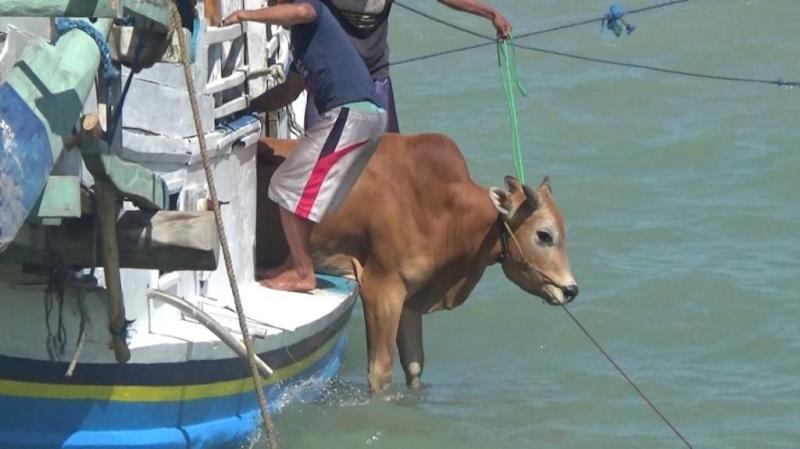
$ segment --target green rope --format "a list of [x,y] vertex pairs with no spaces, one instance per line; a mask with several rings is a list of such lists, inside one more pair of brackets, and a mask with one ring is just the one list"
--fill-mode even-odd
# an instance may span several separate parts
[[513,38],[510,34],[507,39],[502,40],[498,42],[498,60],[501,80],[502,82],[508,108],[511,127],[511,141],[512,155],[518,179],[523,183],[525,182],[524,173],[524,169],[520,139],[515,93],[515,87],[525,97],[527,97],[527,92],[518,77],[517,72],[515,48]]

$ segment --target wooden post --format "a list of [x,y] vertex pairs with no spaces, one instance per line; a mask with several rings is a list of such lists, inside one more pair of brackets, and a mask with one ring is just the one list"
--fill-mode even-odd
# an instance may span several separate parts
[[116,238],[117,198],[113,187],[101,181],[96,181],[95,186],[96,208],[102,245],[102,256],[106,288],[108,292],[109,304],[109,328],[112,337],[111,346],[115,353],[116,360],[121,363],[127,362],[130,358],[130,351],[127,346],[126,335],[127,324],[124,305],[119,262],[119,250]]
[[[95,180],[95,193],[96,209],[102,246],[102,257],[106,289],[108,293],[109,307],[109,330],[111,334],[111,346],[114,351],[116,360],[120,363],[126,363],[130,358],[130,351],[127,345],[126,337],[128,324],[126,319],[121,281],[119,258],[119,249],[116,230],[117,214],[117,196],[113,186],[103,181]],[[97,137],[103,132],[98,119],[95,115],[89,114],[83,118],[81,132],[88,136]]]
[[76,139],[79,146],[85,137],[101,138],[103,131],[98,115],[93,114],[85,114],[81,120],[81,132]]

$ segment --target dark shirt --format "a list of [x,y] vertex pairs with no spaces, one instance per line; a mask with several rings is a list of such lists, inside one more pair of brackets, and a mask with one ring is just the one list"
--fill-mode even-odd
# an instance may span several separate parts
[[347,4],[363,4],[367,2],[349,2],[345,0],[322,0],[330,9],[350,38],[353,45],[366,63],[372,79],[381,79],[389,76],[389,57],[390,53],[388,42],[388,18],[392,4],[392,0],[386,0],[382,10],[371,12],[345,6]]
[[328,9],[318,0],[296,0],[296,3],[307,3],[316,9],[316,18],[312,23],[295,25],[291,30],[291,42],[294,59],[292,68],[298,71],[305,81],[307,89],[313,94],[316,107],[322,113],[344,104],[362,101],[369,101],[379,104],[374,92],[373,84],[364,62],[350,42],[346,34]]

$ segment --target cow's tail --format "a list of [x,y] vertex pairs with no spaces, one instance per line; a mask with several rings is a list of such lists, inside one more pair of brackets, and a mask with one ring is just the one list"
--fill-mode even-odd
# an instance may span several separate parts
[[361,285],[362,281],[363,266],[361,264],[358,260],[357,258],[353,257],[351,258],[351,262],[353,269],[353,273],[357,282]]

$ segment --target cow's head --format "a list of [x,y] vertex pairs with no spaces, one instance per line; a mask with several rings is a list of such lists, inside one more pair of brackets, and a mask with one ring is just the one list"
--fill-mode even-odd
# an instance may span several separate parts
[[569,303],[578,295],[578,287],[572,274],[565,246],[565,226],[563,217],[553,197],[548,178],[544,178],[540,185],[535,189],[521,183],[515,177],[507,176],[505,180],[508,186],[508,191],[495,187],[490,188],[490,196],[504,223],[501,230],[505,245],[502,267],[507,277],[524,290],[545,299],[549,304],[556,305]]

